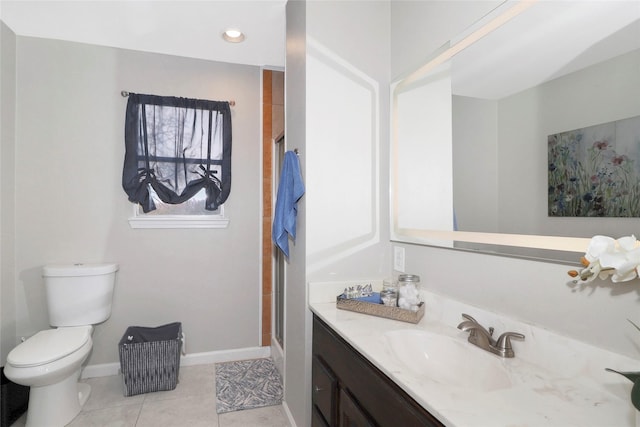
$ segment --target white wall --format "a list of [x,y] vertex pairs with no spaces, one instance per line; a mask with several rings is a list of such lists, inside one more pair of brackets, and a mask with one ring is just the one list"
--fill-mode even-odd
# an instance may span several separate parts
[[[181,321],[188,340],[188,351],[192,353],[259,346],[260,144],[260,70],[256,67],[220,63],[44,39],[17,37],[17,122],[15,174],[16,226],[15,250],[17,334],[27,336],[47,326],[47,313],[41,275],[42,265],[51,263],[112,261],[120,264],[111,318],[96,328],[89,364],[117,362],[117,342],[128,325],[154,326],[173,321]],[[225,207],[231,222],[226,230],[132,230],[126,220],[132,215],[132,206],[121,187],[121,176],[124,151],[123,135],[126,100],[120,94],[121,90],[141,93],[236,101],[232,111],[233,128],[232,191]]]
[[4,365],[8,353],[16,344],[15,274],[15,257],[14,250],[15,238],[14,181],[15,164],[14,160],[15,150],[15,101],[16,97],[15,78],[16,55],[15,42],[15,34],[0,20],[0,365]]
[[378,277],[389,274],[388,189],[384,183],[388,181],[388,153],[389,75],[389,2],[289,1],[287,7],[286,120],[288,149],[298,148],[307,191],[299,207],[298,234],[287,271],[287,304],[285,340],[285,399],[298,426],[309,426],[311,417],[311,314],[307,307],[306,284],[310,281],[320,281]]
[[[306,267],[305,260],[307,232],[307,197],[312,188],[305,182],[307,192],[298,203],[297,228],[296,243],[289,246],[290,256],[286,267],[284,337],[284,400],[297,426],[309,426],[311,394],[310,374],[311,368],[310,348],[310,325],[307,304],[305,271]],[[285,127],[287,150],[298,149],[302,178],[306,181],[308,157],[305,125],[306,121],[306,1],[289,1],[286,6],[287,35],[285,85]]]
[[[627,318],[638,321],[640,287],[637,281],[632,284],[612,285],[607,282],[594,284],[581,291],[567,287],[567,266],[414,245],[400,244],[406,251],[406,271],[420,275],[424,287],[447,296],[553,330],[589,343],[638,358],[638,333],[626,322]],[[498,2],[392,2],[392,74],[397,75],[408,72],[402,65],[413,66],[420,64],[425,52],[430,52],[482,16]],[[423,45],[425,50],[407,46],[408,39],[430,41]],[[598,222],[594,220],[591,224],[593,235],[603,231]]]
[[307,64],[306,79],[307,183],[311,191],[307,195],[307,281],[341,280],[377,277],[389,273],[388,186],[389,118],[389,31],[390,19],[388,2],[366,2],[312,1],[307,3]]

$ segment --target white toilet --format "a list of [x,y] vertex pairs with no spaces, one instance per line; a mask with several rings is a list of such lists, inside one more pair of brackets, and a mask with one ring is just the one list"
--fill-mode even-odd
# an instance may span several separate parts
[[82,365],[91,351],[93,325],[103,322],[110,317],[117,264],[76,264],[44,266],[43,273],[49,316],[49,322],[55,329],[40,331],[20,344],[9,353],[4,371],[5,375],[12,381],[21,385],[30,386],[30,391],[26,427],[62,427],[75,418],[90,395],[90,385],[78,382]]

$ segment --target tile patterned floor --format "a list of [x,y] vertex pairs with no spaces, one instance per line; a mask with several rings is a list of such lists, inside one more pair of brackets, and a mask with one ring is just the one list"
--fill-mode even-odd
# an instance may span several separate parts
[[[180,427],[184,426],[195,427],[203,426],[214,427],[291,427],[281,405],[220,414],[216,414],[215,377],[215,365],[181,366],[179,382],[175,390],[124,397],[121,376],[115,376],[95,378],[83,380],[91,385],[92,391],[89,399],[78,416],[67,427]],[[13,424],[13,427],[23,427],[25,423],[25,415]]]

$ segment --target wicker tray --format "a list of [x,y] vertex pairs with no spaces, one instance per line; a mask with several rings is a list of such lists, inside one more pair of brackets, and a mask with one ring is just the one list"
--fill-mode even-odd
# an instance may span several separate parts
[[341,295],[337,297],[336,305],[338,309],[340,309],[397,320],[417,324],[422,318],[424,316],[425,308],[424,302],[420,303],[417,311],[413,311],[395,307],[352,299],[349,299]]

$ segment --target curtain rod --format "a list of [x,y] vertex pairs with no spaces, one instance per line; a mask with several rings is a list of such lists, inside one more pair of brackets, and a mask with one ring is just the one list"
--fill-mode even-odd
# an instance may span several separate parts
[[[128,97],[130,92],[122,90],[121,92],[121,96],[124,97]],[[230,106],[235,106],[236,102],[233,100],[229,100],[231,101],[228,101]]]

